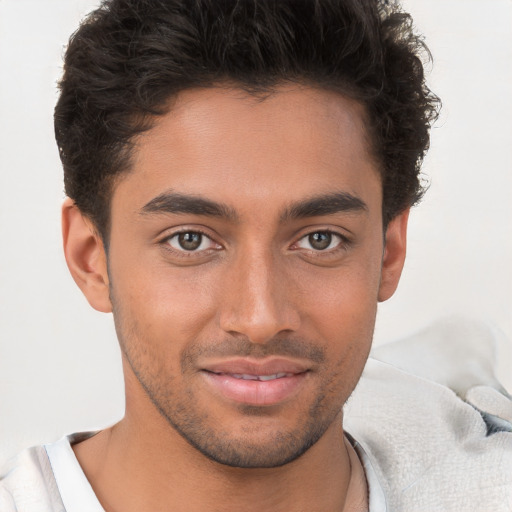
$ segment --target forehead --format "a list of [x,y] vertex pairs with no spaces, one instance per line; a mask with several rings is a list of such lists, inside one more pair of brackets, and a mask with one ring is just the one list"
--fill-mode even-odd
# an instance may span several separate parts
[[158,118],[152,128],[137,138],[132,159],[132,170],[120,180],[114,191],[113,203],[117,195],[130,196],[135,207],[141,207],[153,198],[168,190],[204,196],[228,204],[239,201],[247,203],[262,201],[270,205],[278,202],[299,200],[304,197],[339,189],[358,196],[370,193],[380,195],[380,177],[370,152],[365,127],[365,110],[360,104],[337,93],[303,86],[280,87],[266,96],[255,96],[236,88],[215,88],[186,90],[176,97],[168,113]]

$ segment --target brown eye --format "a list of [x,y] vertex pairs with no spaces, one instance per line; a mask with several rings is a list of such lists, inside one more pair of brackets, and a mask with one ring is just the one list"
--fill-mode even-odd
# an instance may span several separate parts
[[316,232],[308,235],[308,241],[311,247],[316,250],[323,250],[327,249],[331,245],[332,239],[332,234],[328,232]]
[[178,236],[178,242],[181,248],[188,251],[192,251],[197,249],[201,246],[202,236],[200,233],[187,232],[185,233],[180,233]]
[[343,235],[329,231],[316,231],[304,236],[295,244],[295,248],[304,249],[315,252],[330,252],[348,245],[348,240]]
[[167,239],[167,243],[174,249],[180,251],[193,252],[197,252],[213,248],[215,247],[214,242],[207,236],[199,232],[191,231],[178,233]]

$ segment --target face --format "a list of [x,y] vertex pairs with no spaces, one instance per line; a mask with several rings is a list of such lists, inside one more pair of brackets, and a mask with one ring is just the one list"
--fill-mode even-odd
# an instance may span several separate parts
[[111,303],[128,379],[137,383],[127,401],[128,410],[152,402],[173,429],[207,457],[228,465],[240,467],[273,467],[289,462],[334,430],[339,433],[342,407],[360,377],[371,344],[377,301],[391,295],[397,280],[386,275],[394,256],[383,240],[381,181],[375,163],[369,155],[361,106],[337,94],[303,87],[283,88],[262,100],[235,89],[188,90],[179,96],[170,113],[160,118],[153,128],[138,138],[133,157],[133,169],[118,182],[112,196],[108,276]]

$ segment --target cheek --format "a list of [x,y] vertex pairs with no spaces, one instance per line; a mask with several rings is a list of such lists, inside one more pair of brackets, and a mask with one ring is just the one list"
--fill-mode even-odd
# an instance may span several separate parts
[[[132,264],[120,265],[112,271],[112,282],[116,297],[121,298],[124,315],[137,320],[139,332],[146,332],[152,343],[179,344],[183,338],[197,335],[214,314],[213,279],[215,275],[197,268],[176,268],[164,263],[150,263],[143,265],[140,260]],[[131,271],[136,268],[136,272]]]
[[374,258],[374,260],[364,259],[357,262],[352,262],[335,269],[320,269],[305,271],[298,275],[297,286],[300,290],[299,296],[304,313],[312,319],[316,319],[327,328],[331,327],[336,330],[342,324],[344,332],[352,327],[356,328],[368,323],[375,316],[377,307],[377,298],[380,280],[380,260]]
[[356,258],[345,266],[335,269],[321,269],[324,275],[315,275],[306,271],[300,280],[302,291],[301,295],[303,328],[307,337],[320,340],[324,343],[330,364],[329,386],[335,391],[343,388],[342,396],[347,397],[352,391],[362,371],[371,347],[377,310],[377,297],[380,279],[380,257]]

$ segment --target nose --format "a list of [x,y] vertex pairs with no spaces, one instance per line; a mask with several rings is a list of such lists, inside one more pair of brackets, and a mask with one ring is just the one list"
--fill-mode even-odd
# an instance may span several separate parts
[[233,335],[243,335],[254,343],[265,343],[277,335],[285,332],[290,333],[298,330],[300,323],[300,317],[298,309],[294,304],[294,287],[283,264],[278,262],[276,257],[269,251],[256,253],[239,255],[236,261],[230,263],[223,285],[224,291],[220,314],[220,326],[226,332]]

